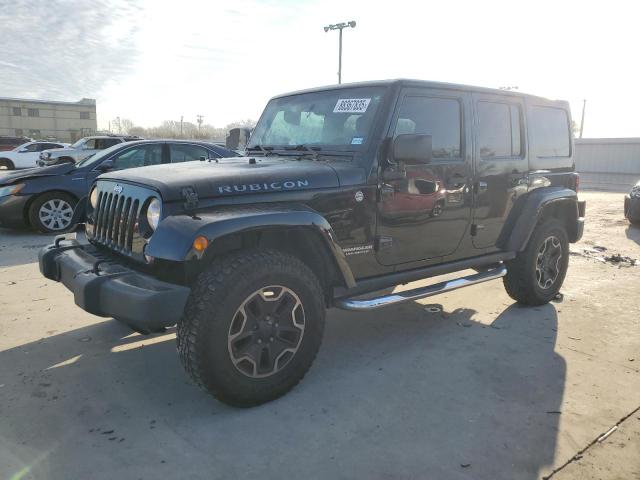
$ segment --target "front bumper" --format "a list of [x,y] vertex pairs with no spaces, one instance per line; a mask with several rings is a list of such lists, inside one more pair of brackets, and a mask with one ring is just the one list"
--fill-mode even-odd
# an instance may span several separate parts
[[631,221],[636,222],[640,222],[640,198],[631,198],[629,194],[626,194],[624,201],[624,213],[625,217]]
[[29,226],[25,220],[26,216],[25,208],[32,195],[9,195],[7,196],[0,197],[0,226],[13,227],[24,227]]
[[142,333],[149,333],[176,324],[180,318],[190,292],[190,288],[161,281],[150,275],[139,272],[126,266],[110,255],[89,244],[80,244],[74,240],[56,240],[55,244],[48,245],[39,251],[39,264],[41,273],[47,278],[64,284],[74,295],[75,303],[84,310],[98,316],[115,318]]

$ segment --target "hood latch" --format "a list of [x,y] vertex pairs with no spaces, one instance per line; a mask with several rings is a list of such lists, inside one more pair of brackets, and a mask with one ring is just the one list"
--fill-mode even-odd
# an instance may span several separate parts
[[191,210],[195,209],[198,205],[199,201],[198,196],[196,192],[194,187],[190,186],[181,188],[181,195],[184,200],[184,206],[185,210]]

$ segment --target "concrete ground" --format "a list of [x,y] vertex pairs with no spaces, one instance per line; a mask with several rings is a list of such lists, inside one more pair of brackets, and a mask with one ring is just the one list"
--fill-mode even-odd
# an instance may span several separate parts
[[60,285],[42,278],[34,262],[38,248],[51,238],[0,229],[0,478],[17,479],[295,478],[316,479],[541,479],[640,479],[640,266],[626,267],[601,260],[609,252],[640,259],[640,231],[623,221],[621,194],[586,192],[581,195],[588,200],[588,221],[584,241],[574,246],[562,300],[539,308],[522,308],[509,299],[499,282],[487,283],[426,300],[368,314],[329,312],[325,339],[316,362],[301,384],[284,398],[248,411],[227,407],[190,384],[176,357],[174,332],[144,338],[112,320],[91,316],[73,305],[72,295]]

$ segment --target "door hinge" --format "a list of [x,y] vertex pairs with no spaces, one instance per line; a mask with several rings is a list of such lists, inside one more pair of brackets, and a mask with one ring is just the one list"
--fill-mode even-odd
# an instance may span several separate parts
[[377,236],[375,240],[375,247],[376,251],[380,251],[384,249],[387,249],[391,247],[393,243],[393,238],[390,236]]

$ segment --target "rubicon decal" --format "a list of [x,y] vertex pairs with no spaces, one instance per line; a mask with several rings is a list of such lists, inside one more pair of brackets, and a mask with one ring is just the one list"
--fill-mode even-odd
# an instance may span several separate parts
[[249,192],[266,191],[289,190],[301,188],[306,188],[310,186],[309,180],[305,179],[301,179],[297,180],[275,181],[274,182],[246,184],[228,185],[218,186],[218,192],[222,194],[227,193],[238,193]]

